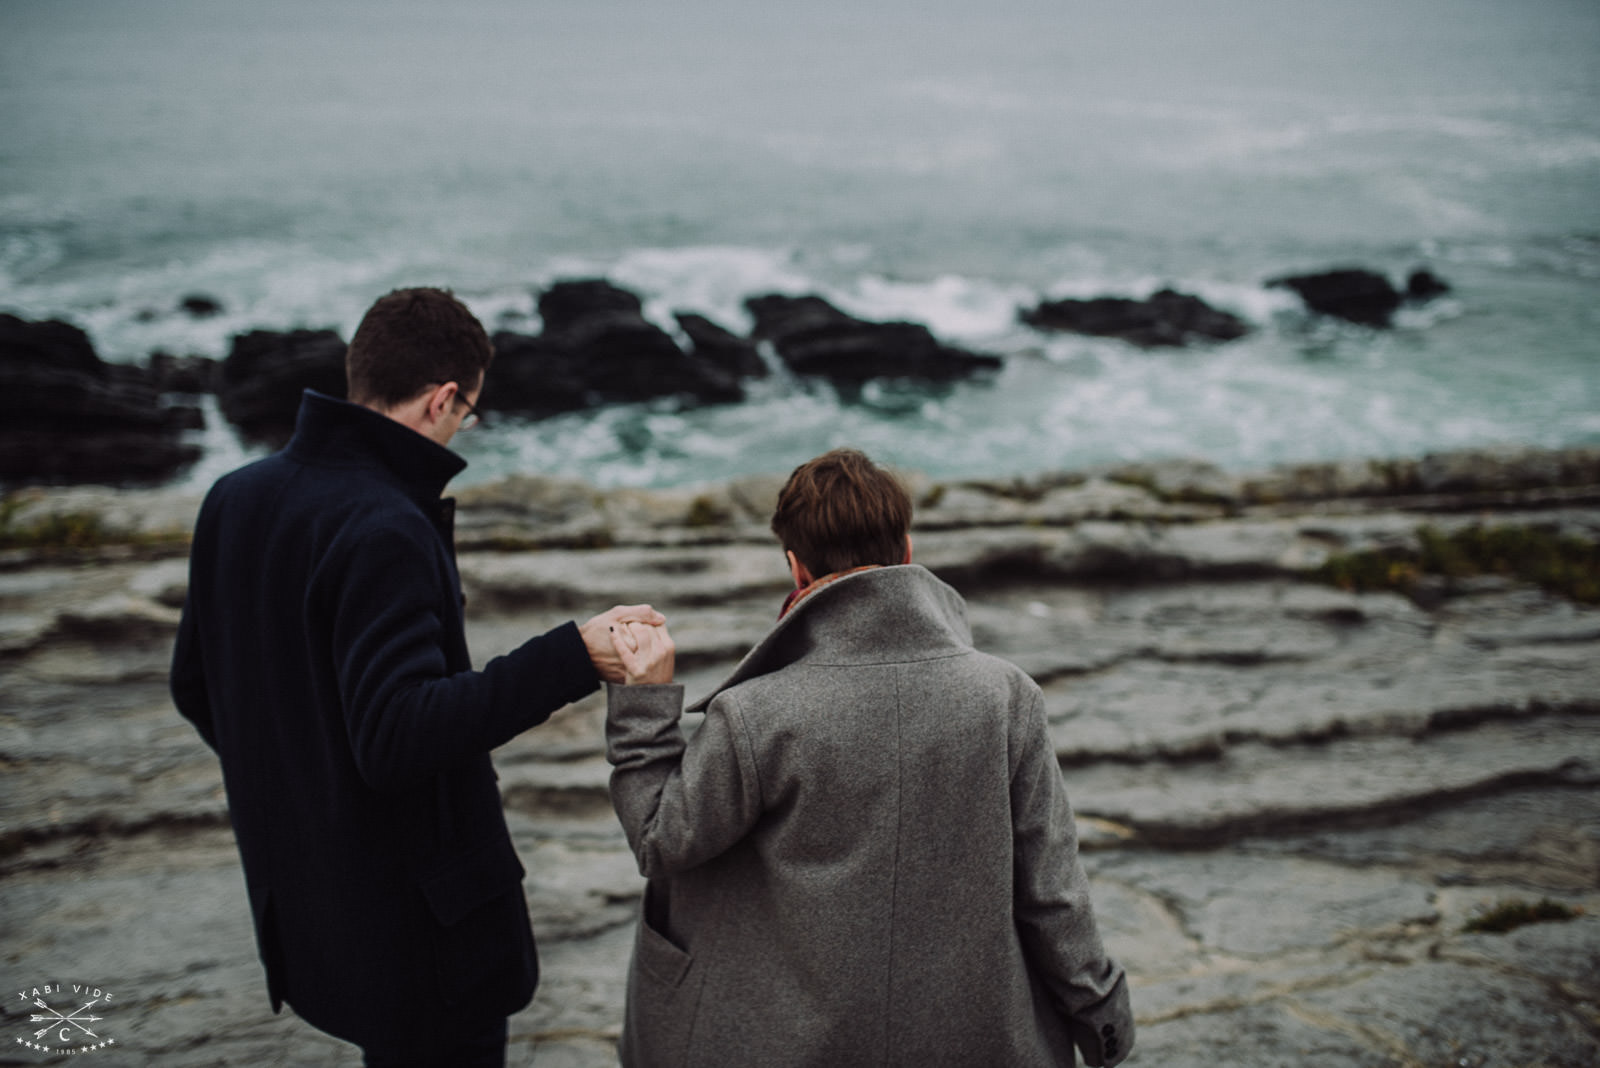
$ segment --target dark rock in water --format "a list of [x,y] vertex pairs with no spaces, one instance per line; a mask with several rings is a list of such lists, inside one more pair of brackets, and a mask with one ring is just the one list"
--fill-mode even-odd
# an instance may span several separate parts
[[163,408],[167,425],[176,430],[203,430],[206,424],[203,411],[198,407],[192,405],[176,404]]
[[550,339],[500,330],[492,336],[496,355],[489,369],[484,389],[478,404],[485,411],[509,411],[536,417],[544,417],[603,403],[597,384],[590,382],[585,372],[585,361]]
[[9,483],[142,482],[165,480],[200,457],[199,447],[181,443],[182,415],[175,417],[160,404],[157,388],[144,368],[101,362],[83,330],[61,321],[32,322],[0,314],[0,479]]
[[1249,333],[1249,325],[1238,317],[1211,307],[1198,297],[1164,289],[1145,300],[1122,298],[1066,299],[1042,302],[1034,309],[1021,311],[1020,317],[1023,322],[1038,329],[1077,332],[1091,335],[1114,337],[1142,347],[1181,346],[1197,339],[1232,340]]
[[537,337],[502,330],[493,336],[497,356],[490,369],[482,403],[485,408],[547,416],[606,403],[624,403],[676,396],[703,403],[739,401],[744,397],[735,373],[697,353],[685,353],[667,332],[644,318],[639,297],[604,280],[559,281],[541,296],[538,307],[546,329]]
[[642,302],[638,296],[603,279],[559,280],[539,296],[538,308],[546,333],[561,332],[589,321],[615,314],[625,318],[642,316]]
[[176,427],[161,426],[158,431],[105,431],[89,433],[31,430],[0,431],[0,482],[9,485],[55,485],[76,484],[147,485],[167,481],[202,457],[201,446],[180,442]]
[[223,362],[217,389],[222,414],[246,437],[280,447],[291,437],[303,390],[309,388],[338,398],[346,395],[344,360],[347,345],[334,330],[300,330],[285,333],[258,329],[235,337],[228,357]]
[[1450,292],[1451,286],[1427,269],[1417,269],[1409,276],[1406,289],[1406,300],[1413,302],[1422,302]]
[[217,298],[201,293],[195,293],[184,296],[179,303],[180,309],[195,318],[207,318],[220,314],[223,310],[223,306]]
[[0,365],[13,364],[80,372],[99,377],[106,376],[108,366],[100,360],[87,336],[79,327],[56,320],[32,322],[7,314],[0,314]]
[[216,392],[219,375],[219,366],[216,360],[196,355],[178,357],[160,350],[151,354],[149,362],[149,373],[154,386],[161,392],[199,394]]
[[629,329],[613,322],[602,335],[591,335],[578,342],[567,336],[530,336],[502,330],[493,336],[496,353],[480,405],[487,410],[512,411],[540,418],[609,403],[626,403],[675,396],[699,402],[725,402],[741,400],[744,394],[734,377],[702,359],[682,352],[665,332],[647,323]]
[[1346,268],[1311,274],[1280,277],[1267,281],[1268,287],[1286,287],[1294,290],[1311,310],[1368,326],[1387,327],[1402,301],[1401,295],[1385,276],[1364,269]]
[[842,383],[859,383],[878,378],[944,381],[1000,368],[1001,359],[941,344],[924,325],[907,322],[870,322],[850,316],[814,294],[795,297],[773,294],[746,299],[745,305],[755,320],[754,338],[771,341],[779,356],[797,374],[821,376]]
[[691,353],[706,360],[739,378],[766,377],[771,372],[758,353],[756,344],[727,330],[706,317],[695,313],[677,312],[674,317],[691,342]]

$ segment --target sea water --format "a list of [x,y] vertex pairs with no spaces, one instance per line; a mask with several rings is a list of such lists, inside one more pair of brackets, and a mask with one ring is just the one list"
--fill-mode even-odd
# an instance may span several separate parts
[[[1590,0],[1340,0],[841,0],[624,2],[620,0],[273,0],[0,0],[0,311],[78,323],[107,360],[142,361],[154,350],[224,357],[233,335],[254,328],[332,327],[348,338],[370,301],[396,285],[449,285],[491,328],[537,333],[536,293],[556,279],[604,276],[641,294],[648,317],[673,330],[673,311],[696,311],[743,333],[749,295],[816,293],[860,317],[922,321],[945,341],[1006,358],[1000,374],[935,388],[877,382],[856,395],[776,370],[742,404],[691,408],[672,401],[604,408],[541,421],[504,418],[456,438],[473,482],[516,472],[578,477],[602,485],[668,485],[780,470],[840,443],[939,477],[1009,474],[1176,455],[1233,467],[1505,444],[1600,445],[1600,4]],[[1169,285],[1247,318],[1255,331],[1235,343],[1147,351],[1105,339],[1036,333],[1016,313],[1048,296],[1145,296]],[[1268,278],[1347,264],[1379,270],[1397,281],[1426,266],[1453,288],[1380,331],[1313,317]],[[213,418],[205,460],[181,480],[199,486],[254,453]],[[194,319],[177,306],[191,292],[216,297],[223,313]]]

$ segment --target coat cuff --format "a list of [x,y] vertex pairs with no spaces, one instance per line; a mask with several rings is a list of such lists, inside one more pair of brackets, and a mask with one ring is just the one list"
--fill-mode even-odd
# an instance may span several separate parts
[[563,688],[566,695],[561,704],[572,703],[585,697],[599,688],[601,680],[593,664],[577,622],[569,621],[546,633],[539,641],[549,641],[557,662],[562,665]]
[[1087,1066],[1115,1066],[1126,1058],[1134,1043],[1135,1030],[1125,973],[1119,976],[1111,990],[1100,1000],[1077,1011],[1069,1020],[1070,1032]]
[[684,696],[684,685],[679,683],[657,684],[626,684],[606,683],[608,712],[630,718],[660,719],[665,718],[677,719],[682,712]]
[[683,709],[684,689],[682,684],[638,684],[630,685],[607,683],[607,719],[606,724],[607,758],[615,766],[631,759],[658,757],[669,752],[681,752],[684,744],[678,725]]

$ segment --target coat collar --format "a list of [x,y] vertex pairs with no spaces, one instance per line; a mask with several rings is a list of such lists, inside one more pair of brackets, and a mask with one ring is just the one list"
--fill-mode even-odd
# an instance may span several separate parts
[[871,568],[839,575],[798,601],[741,661],[730,676],[685,711],[701,713],[718,694],[744,681],[801,662],[838,665],[900,662],[960,653],[972,649],[964,602],[958,593],[919,564]]
[[466,461],[454,452],[377,411],[307,389],[303,394],[294,434],[285,451],[295,461],[318,466],[353,467],[379,467],[416,500],[436,503],[448,482],[467,466]]

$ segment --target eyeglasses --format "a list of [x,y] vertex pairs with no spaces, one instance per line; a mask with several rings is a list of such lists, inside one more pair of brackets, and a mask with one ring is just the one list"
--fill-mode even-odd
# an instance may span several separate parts
[[[468,411],[458,426],[457,430],[468,430],[483,422],[483,415],[473,403],[467,400],[463,389],[456,383],[457,389],[454,400],[466,405]],[[432,383],[424,388],[431,390],[448,383]]]
[[457,399],[466,404],[468,411],[459,424],[458,430],[469,430],[479,425],[483,420],[482,414],[475,405],[458,392]]

